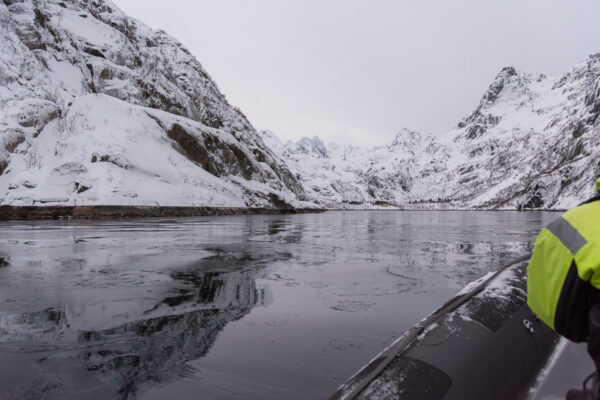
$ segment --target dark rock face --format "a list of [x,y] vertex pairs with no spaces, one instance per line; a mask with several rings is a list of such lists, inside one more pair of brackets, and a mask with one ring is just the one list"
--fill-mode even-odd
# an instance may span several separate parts
[[528,197],[527,201],[523,204],[519,205],[518,209],[534,209],[541,208],[545,205],[544,197],[546,190],[545,186],[537,184],[529,191],[526,196]]
[[511,77],[517,77],[517,71],[512,67],[505,67],[500,72],[483,97],[482,102],[489,103],[494,103],[498,98],[500,94]]
[[78,194],[82,193],[90,189],[90,187],[76,183],[76,185],[75,189],[76,189]]
[[500,121],[500,117],[488,114],[486,115],[481,115],[479,110],[464,121],[459,124],[459,127],[467,127],[467,139],[474,139],[482,135],[490,128],[492,128],[497,125]]
[[16,135],[18,136],[9,137],[5,145],[5,150],[9,152],[9,153],[13,153],[15,150],[17,146],[18,146],[25,141],[25,137],[22,135]]
[[201,137],[195,136],[189,133],[179,124],[174,124],[167,132],[168,137],[176,142],[179,150],[189,158],[199,164],[206,170],[217,177],[232,174],[239,174],[248,179],[252,179],[253,175],[258,172],[247,155],[236,146],[221,141],[219,137],[211,135],[203,132]]
[[85,52],[93,56],[102,58],[106,58],[104,54],[99,50],[95,48],[90,47],[86,47],[82,50]]
[[0,175],[2,175],[4,173],[8,166],[8,162],[4,160],[0,160]]
[[105,162],[110,163],[124,169],[128,169],[129,164],[124,156],[120,155],[111,155],[105,154],[103,155],[93,154],[91,158],[91,163],[101,162]]

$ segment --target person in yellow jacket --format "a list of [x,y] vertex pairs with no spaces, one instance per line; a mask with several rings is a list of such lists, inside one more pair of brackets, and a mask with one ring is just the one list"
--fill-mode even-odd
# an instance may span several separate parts
[[527,302],[532,311],[545,323],[561,335],[574,342],[587,342],[587,349],[597,368],[595,383],[591,390],[570,390],[566,399],[600,399],[598,372],[600,368],[600,178],[596,182],[597,195],[591,199],[565,213],[541,231],[536,240],[535,247],[527,269]]

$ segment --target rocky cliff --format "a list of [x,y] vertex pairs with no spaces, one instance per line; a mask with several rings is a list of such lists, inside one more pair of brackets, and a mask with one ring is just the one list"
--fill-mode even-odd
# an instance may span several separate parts
[[230,105],[198,61],[177,41],[162,31],[155,31],[124,14],[109,0],[3,0],[0,4],[0,205],[75,205],[90,204],[258,207],[280,207],[297,206],[304,195],[302,187],[277,155],[265,147],[259,135],[240,111]]

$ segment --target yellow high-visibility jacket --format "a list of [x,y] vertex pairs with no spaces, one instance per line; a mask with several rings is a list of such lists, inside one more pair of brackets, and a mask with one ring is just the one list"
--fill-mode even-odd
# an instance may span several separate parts
[[[527,271],[527,302],[532,311],[544,322],[560,334],[573,341],[578,342],[587,340],[589,328],[588,315],[593,304],[600,301],[600,195],[567,212],[543,229],[536,239],[535,247]],[[595,184],[600,193],[600,178]]]

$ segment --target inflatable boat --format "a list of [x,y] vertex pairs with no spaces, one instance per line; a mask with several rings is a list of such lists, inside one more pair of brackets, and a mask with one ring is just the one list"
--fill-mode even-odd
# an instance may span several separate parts
[[526,275],[528,256],[516,260],[470,284],[446,304],[409,330],[352,377],[331,396],[329,400],[372,399],[448,399],[525,399],[529,397],[536,379],[551,355],[559,339],[558,335],[536,318],[526,305]]

